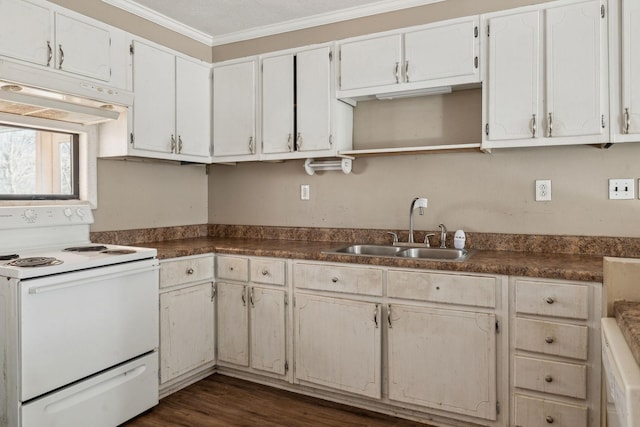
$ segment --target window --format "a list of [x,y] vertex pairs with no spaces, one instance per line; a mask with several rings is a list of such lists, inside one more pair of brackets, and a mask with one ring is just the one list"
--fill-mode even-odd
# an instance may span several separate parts
[[79,134],[58,132],[4,125],[0,124],[0,199],[22,200],[73,199],[79,199],[79,181],[78,177],[79,165]]

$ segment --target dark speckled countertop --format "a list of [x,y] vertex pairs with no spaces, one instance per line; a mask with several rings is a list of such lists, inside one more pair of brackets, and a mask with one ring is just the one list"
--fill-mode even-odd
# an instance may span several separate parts
[[634,301],[616,301],[613,306],[615,318],[626,341],[634,357],[640,366],[640,302]]
[[281,240],[205,237],[194,237],[183,239],[145,242],[139,245],[158,249],[158,258],[163,259],[208,253],[233,254],[311,260],[409,268],[417,268],[521,276],[584,281],[602,282],[603,274],[603,256],[589,255],[521,252],[486,250],[476,250],[464,261],[440,261],[327,253],[327,251],[349,245],[354,242]]

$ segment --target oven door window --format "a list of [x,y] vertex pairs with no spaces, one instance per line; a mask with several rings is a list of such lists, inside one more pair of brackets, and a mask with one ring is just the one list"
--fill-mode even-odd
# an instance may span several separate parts
[[78,159],[79,135],[75,134],[19,127],[0,124],[0,199],[9,200],[54,200],[79,199]]

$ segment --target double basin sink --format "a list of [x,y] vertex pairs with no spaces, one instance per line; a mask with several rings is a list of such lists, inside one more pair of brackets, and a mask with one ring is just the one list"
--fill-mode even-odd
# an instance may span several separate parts
[[356,244],[329,251],[329,253],[371,256],[396,257],[414,259],[439,260],[452,261],[464,261],[470,254],[469,250],[461,249],[447,248],[425,247],[406,247],[400,246],[378,245]]

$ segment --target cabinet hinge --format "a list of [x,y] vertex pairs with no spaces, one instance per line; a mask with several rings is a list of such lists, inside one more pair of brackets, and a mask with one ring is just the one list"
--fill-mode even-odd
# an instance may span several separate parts
[[498,400],[496,403],[496,414],[500,414],[500,403]]
[[604,4],[601,4],[601,17],[604,19],[606,15],[605,12],[605,8]]
[[478,38],[479,36],[479,30],[478,26],[475,26],[474,29],[474,38]]
[[134,46],[132,42],[130,45],[130,47],[129,51],[132,56],[134,53]]
[[339,58],[338,58],[340,62],[341,60],[341,49],[339,49],[339,53],[338,54]]
[[496,320],[495,325],[495,331],[496,333],[500,333],[500,326],[499,321]]
[[489,136],[489,126],[488,122],[485,126],[485,132],[486,136]]
[[487,25],[487,37],[491,36],[490,35],[490,25]]
[[260,66],[260,70],[263,74],[264,69],[264,65],[262,62]]
[[288,372],[289,368],[288,360],[287,362],[286,360],[284,365],[285,375]]
[[213,302],[216,296],[216,286],[213,282],[211,285],[211,302]]
[[130,144],[132,144],[133,146],[134,142],[134,135],[132,131],[130,134]]
[[479,57],[477,56],[475,56],[474,61],[474,65],[476,69],[478,68],[479,64]]
[[111,48],[112,44],[112,40],[110,36],[109,41],[109,45]]
[[341,88],[341,76],[338,76],[338,87]]
[[329,54],[329,60],[332,61],[333,59],[333,53],[330,49]]
[[333,145],[333,139],[332,135],[329,135],[329,144],[331,148]]
[[284,305],[287,306],[288,304],[288,295],[285,291],[284,296]]
[[605,117],[604,113],[601,117],[601,125],[604,130],[606,127],[605,121]]

